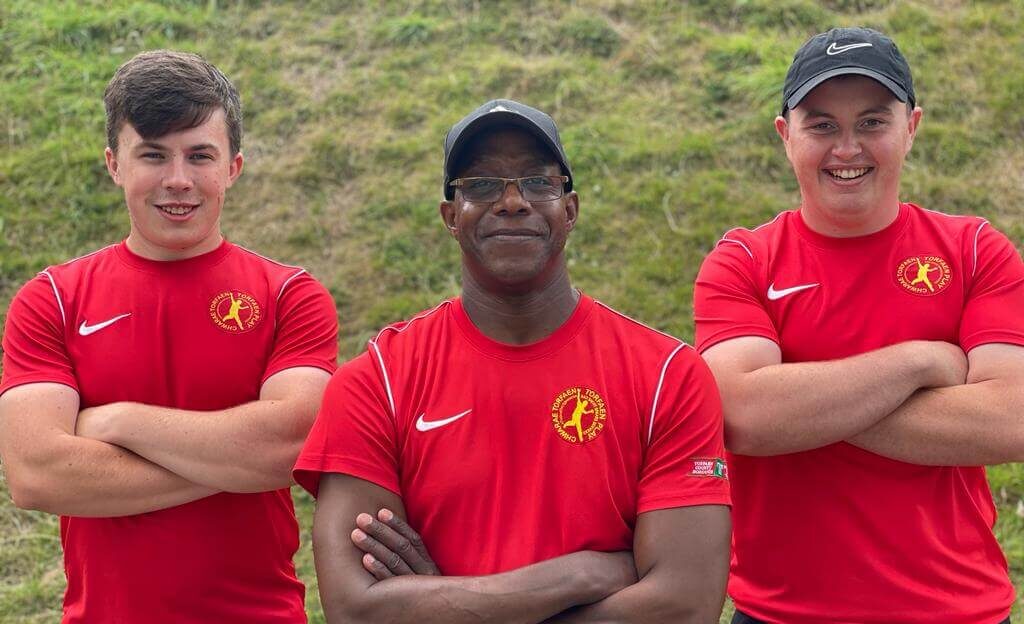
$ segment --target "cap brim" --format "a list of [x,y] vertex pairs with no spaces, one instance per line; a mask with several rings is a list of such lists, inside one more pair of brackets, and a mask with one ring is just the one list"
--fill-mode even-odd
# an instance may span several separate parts
[[465,145],[474,137],[487,128],[503,125],[511,125],[522,128],[541,141],[551,152],[562,169],[567,169],[567,165],[562,160],[559,147],[552,140],[540,127],[527,117],[519,113],[507,110],[488,113],[479,117],[468,124],[462,129],[449,150],[444,164],[445,184],[445,197],[450,200],[455,193],[450,193],[449,183],[453,174],[451,170]]
[[826,80],[843,75],[860,75],[872,78],[886,87],[902,102],[908,102],[908,93],[888,77],[876,71],[860,67],[842,67],[823,72],[813,77],[802,85],[787,99],[786,104],[787,109],[794,109],[809,92]]

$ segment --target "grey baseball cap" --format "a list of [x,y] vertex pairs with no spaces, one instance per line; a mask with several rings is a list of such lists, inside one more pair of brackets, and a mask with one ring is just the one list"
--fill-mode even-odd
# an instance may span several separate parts
[[454,188],[449,185],[454,176],[454,168],[463,149],[471,139],[485,129],[500,125],[513,125],[524,129],[533,135],[555,155],[563,172],[569,179],[565,186],[566,192],[573,189],[573,176],[554,120],[544,112],[524,104],[509,99],[496,99],[483,104],[454,125],[447,133],[444,142],[444,173],[443,192],[445,199],[450,200],[454,198]]

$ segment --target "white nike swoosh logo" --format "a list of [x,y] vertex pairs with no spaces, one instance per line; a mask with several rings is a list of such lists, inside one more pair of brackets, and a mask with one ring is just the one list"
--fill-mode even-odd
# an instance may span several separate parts
[[469,409],[463,412],[447,418],[439,420],[427,421],[425,419],[425,413],[420,415],[416,422],[416,429],[421,432],[429,431],[449,424],[457,420],[470,413],[473,410]]
[[808,284],[800,285],[780,290],[776,290],[773,282],[769,287],[767,294],[769,300],[774,301],[800,291],[819,286],[819,283]]
[[131,315],[131,313],[125,313],[94,325],[88,325],[86,321],[83,320],[78,331],[81,336],[87,336],[96,332],[118,321]]
[[864,47],[873,47],[871,43],[866,42],[862,43],[857,43],[838,46],[833,42],[826,50],[826,55],[836,55],[854,49]]

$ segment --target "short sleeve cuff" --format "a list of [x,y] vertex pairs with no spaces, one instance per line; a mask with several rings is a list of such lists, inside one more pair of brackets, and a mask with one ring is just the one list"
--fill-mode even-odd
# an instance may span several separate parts
[[293,470],[293,479],[313,496],[317,498],[320,479],[323,473],[332,473],[345,474],[359,478],[391,491],[401,497],[401,493],[396,475],[378,466],[370,464],[357,458],[334,455],[319,454],[300,456]]

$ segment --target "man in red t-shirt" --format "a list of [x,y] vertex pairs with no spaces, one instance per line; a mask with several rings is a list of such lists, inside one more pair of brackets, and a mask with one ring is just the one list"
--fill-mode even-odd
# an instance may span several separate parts
[[947,215],[898,201],[900,171],[921,120],[907,63],[889,38],[866,28],[842,28],[815,36],[797,52],[784,84],[783,114],[774,121],[800,185],[802,205],[753,230],[728,231],[703,264],[694,290],[697,348],[712,368],[722,394],[734,489],[734,551],[729,589],[738,609],[734,622],[814,623],[841,622],[992,624],[1006,619],[1014,596],[1005,559],[992,532],[996,514],[982,465],[1024,460],[1024,443],[1018,433],[1024,388],[1024,266],[1014,246],[982,218]]
[[327,290],[300,268],[279,264],[225,241],[218,225],[225,193],[242,171],[241,110],[237,92],[224,75],[197,55],[160,51],[140,54],[120,67],[105,91],[108,137],[106,161],[112,179],[124,190],[131,226],[126,241],[45,270],[23,287],[10,305],[3,341],[3,377],[0,383],[0,449],[11,494],[17,506],[60,514],[67,581],[63,623],[305,623],[304,592],[291,561],[299,536],[289,491],[290,471],[336,361],[337,314]]
[[443,223],[462,248],[462,296],[382,331],[370,342],[368,351],[340,368],[331,380],[315,424],[296,464],[295,479],[318,497],[313,540],[322,603],[329,621],[439,623],[480,622],[640,622],[717,621],[724,595],[728,556],[729,500],[718,395],[709,370],[693,350],[680,341],[620,315],[571,287],[563,250],[579,213],[572,175],[552,119],[540,111],[507,99],[485,104],[454,126],[445,140]]

